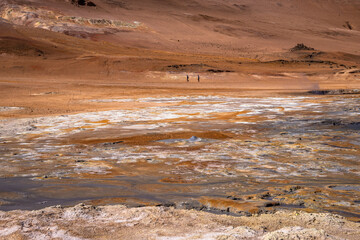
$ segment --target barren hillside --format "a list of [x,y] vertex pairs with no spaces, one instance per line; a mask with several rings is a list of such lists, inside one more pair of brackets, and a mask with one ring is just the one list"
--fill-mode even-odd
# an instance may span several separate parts
[[[152,55],[154,50],[160,50],[179,53],[217,55],[229,57],[249,57],[262,60],[278,58],[299,42],[323,52],[341,52],[358,55],[360,47],[360,2],[355,0],[349,1],[302,1],[298,0],[288,1],[248,0],[240,1],[218,0],[207,1],[195,0],[178,1],[174,0],[168,1],[151,0],[137,1],[95,0],[83,6],[68,0],[35,1],[6,0],[0,5],[1,17],[1,52],[19,55],[57,55],[60,50],[76,54],[139,55],[137,50],[124,52],[124,46],[151,50],[140,56]],[[27,41],[21,49],[15,50],[11,47],[22,41]],[[181,61],[185,60],[187,56],[177,56]],[[49,30],[47,31],[34,30],[33,28]],[[67,38],[65,35],[82,39]],[[115,46],[110,47],[108,42]]]

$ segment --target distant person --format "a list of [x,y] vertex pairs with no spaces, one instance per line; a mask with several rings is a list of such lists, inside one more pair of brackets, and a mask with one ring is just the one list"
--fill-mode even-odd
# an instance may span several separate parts
[[189,82],[189,76],[187,74],[187,82]]
[[198,82],[200,82],[200,76],[199,75],[197,76]]

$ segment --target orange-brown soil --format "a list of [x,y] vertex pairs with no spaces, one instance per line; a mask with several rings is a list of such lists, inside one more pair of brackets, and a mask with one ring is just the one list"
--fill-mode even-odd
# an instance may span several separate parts
[[[105,106],[78,101],[82,99],[117,98],[189,94],[227,93],[242,94],[264,94],[262,90],[299,91],[319,89],[359,88],[360,35],[357,29],[360,25],[358,1],[331,1],[325,4],[321,1],[247,1],[242,4],[219,2],[208,3],[200,1],[186,2],[171,1],[161,4],[156,1],[96,1],[96,7],[77,7],[65,1],[34,1],[30,3],[19,0],[7,0],[1,5],[2,16],[5,20],[0,20],[1,105],[24,107],[20,112],[1,113],[1,117],[49,115],[130,106],[118,103]],[[147,28],[143,29],[132,28],[127,31],[90,34],[77,38],[69,35],[69,30],[57,32],[44,30],[60,21],[59,16],[80,17],[88,19],[107,19],[128,22],[139,21]],[[84,32],[89,31],[86,26],[102,29],[108,27],[80,21],[73,23]],[[313,48],[293,50],[289,49],[302,42]],[[190,74],[190,83],[186,83],[186,74]],[[201,82],[197,83],[197,74],[201,74]],[[29,17],[33,11],[37,14],[35,18]],[[148,16],[156,11],[157,18]]]
[[[69,205],[84,202],[96,205],[123,204],[130,206],[159,205],[241,216],[276,212],[284,209],[341,214],[353,222],[360,219],[359,196],[360,188],[359,149],[360,51],[360,2],[355,0],[305,1],[270,0],[220,1],[94,0],[96,6],[73,4],[69,1],[19,0],[4,0],[0,5],[0,204],[1,210],[36,209],[56,204]],[[214,232],[210,237],[231,240],[237,234],[268,239],[287,236],[288,229],[265,238],[267,228],[274,231],[283,227],[295,227],[293,223],[274,225],[265,224],[261,231],[259,226],[241,233],[228,229],[224,237]],[[5,220],[1,224],[0,237],[29,238],[43,237],[43,229],[31,236]],[[294,229],[307,237],[326,238],[326,233],[309,230],[310,213],[303,213],[305,222],[297,225],[307,229]],[[215,232],[228,225],[241,226],[234,220],[213,216],[214,220],[203,219]],[[166,239],[165,231],[172,229],[175,238],[177,229],[157,226],[160,232],[140,236]],[[80,230],[69,235],[87,238],[107,238],[103,233],[85,234]],[[156,215],[147,221],[158,221],[163,215],[161,208],[147,208]],[[323,222],[316,227],[329,231],[335,236],[344,237],[344,233],[337,230],[332,233]],[[184,211],[184,217],[198,216],[207,218],[207,214]],[[1,213],[4,220],[23,213]],[[39,212],[26,213],[31,218],[43,218]],[[183,210],[165,210],[174,217]],[[358,233],[350,230],[348,238],[355,240]],[[131,236],[131,232],[115,232],[121,237]],[[86,211],[85,206],[65,211]],[[294,213],[280,213],[284,219]],[[205,238],[204,231],[199,229],[198,235]],[[54,229],[52,237],[61,236]],[[195,230],[190,225],[181,229]],[[270,214],[265,221],[274,221]],[[188,239],[198,236],[189,234]]]

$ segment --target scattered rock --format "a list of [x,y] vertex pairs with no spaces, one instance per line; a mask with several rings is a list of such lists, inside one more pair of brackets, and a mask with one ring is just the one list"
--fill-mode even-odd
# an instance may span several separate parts
[[312,53],[305,56],[305,58],[310,58],[311,59],[324,53],[322,52],[312,52]]
[[353,26],[351,25],[349,21],[346,21],[344,25],[343,26],[348,29],[351,30],[353,30]]
[[204,71],[204,67],[205,68],[211,67],[209,65],[201,63],[197,64],[178,64],[168,65],[167,68],[172,70],[173,71],[181,71],[196,72],[200,72]]
[[217,73],[230,72],[234,72],[230,70],[225,70],[213,69],[208,69],[207,72]]
[[108,142],[102,144],[105,146],[114,145],[125,142],[123,141],[117,141],[113,142]]
[[87,162],[85,160],[75,160],[76,163],[80,163]]
[[238,200],[242,201],[243,199],[243,198],[235,196],[227,196],[228,199],[234,200],[238,201]]
[[96,4],[94,2],[87,0],[69,0],[71,4],[72,4],[76,6],[83,6],[96,7]]
[[360,73],[360,70],[353,70],[355,71],[351,71],[348,73],[353,74]]
[[314,50],[316,49],[307,46],[302,43],[297,44],[295,47],[294,47],[289,50],[292,52],[297,51],[310,50]]
[[258,198],[263,199],[264,199],[268,198],[272,195],[268,192],[264,193],[262,193],[257,195]]
[[335,95],[352,94],[360,94],[360,89],[336,89],[334,90],[314,90],[308,91],[308,93],[318,95]]
[[[310,66],[312,64],[324,64],[332,66],[332,65],[336,65],[336,63],[331,61],[315,60],[289,60],[280,59],[276,60],[263,62],[261,63],[276,63],[284,65],[287,64],[293,64],[304,63],[309,65]],[[313,55],[309,55],[305,58],[312,58]],[[346,67],[345,64],[344,66]]]
[[271,207],[278,206],[281,204],[278,202],[273,201],[269,202],[266,202],[264,205],[264,207]]
[[37,129],[37,127],[35,126],[30,126],[25,130],[29,131],[33,131]]
[[290,186],[287,190],[283,191],[287,193],[292,193],[302,188],[301,186]]
[[177,205],[174,203],[160,203],[162,204],[158,204],[155,206],[160,207],[174,207]]

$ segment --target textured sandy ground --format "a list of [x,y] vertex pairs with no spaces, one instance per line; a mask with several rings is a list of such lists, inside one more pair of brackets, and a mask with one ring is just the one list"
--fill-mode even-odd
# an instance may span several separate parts
[[340,216],[328,214],[296,212],[279,212],[275,214],[266,214],[250,217],[235,217],[213,214],[191,210],[176,210],[172,208],[160,207],[127,208],[120,205],[97,207],[80,204],[70,208],[51,207],[36,211],[22,211],[0,212],[0,239],[132,239],[215,239],[219,240],[254,239],[358,239],[360,232],[360,224],[348,221]]
[[[62,115],[116,110],[133,111],[154,107],[171,107],[172,103],[121,102],[110,99],[167,98],[186,96],[194,97],[212,95],[228,97],[280,97],[285,93],[290,97],[310,90],[329,89],[360,89],[360,2],[356,0],[248,0],[240,1],[210,0],[161,1],[155,0],[92,0],[97,7],[73,5],[70,1],[49,0],[2,0],[0,4],[0,105],[2,158],[13,162],[9,168],[2,168],[3,176],[10,176],[12,170],[17,174],[32,174],[42,181],[51,181],[53,176],[47,173],[54,161],[66,159],[66,155],[47,154],[30,147],[37,142],[23,137],[24,132],[37,132],[35,118],[50,117],[61,119]],[[79,238],[116,239],[188,239],[200,238],[236,239],[249,238],[282,239],[359,239],[359,225],[329,214],[282,212],[266,215],[236,218],[199,212],[160,207],[128,208],[121,206],[92,207],[79,205],[73,208],[49,208],[33,212],[17,211],[0,213],[0,236],[5,239],[75,239]],[[247,197],[261,201],[265,198],[284,197],[286,205],[309,204],[310,208],[320,209],[324,206],[330,210],[335,207],[355,213],[358,209],[358,185],[349,186],[347,181],[325,185],[318,189],[297,187],[297,182],[282,179],[285,188],[269,190],[269,194]],[[342,142],[341,137],[318,135],[322,141],[331,141],[330,150],[337,149],[325,156],[355,156],[359,153],[357,131],[349,131],[346,137],[350,144]],[[19,186],[29,189],[28,181],[21,183],[3,177],[0,205],[6,205],[11,200],[26,199],[27,195],[17,190]],[[231,199],[202,198],[202,203],[225,211],[241,198],[235,194],[230,194]],[[124,140],[134,145],[148,143],[149,139],[140,134],[134,137],[115,136],[115,140]],[[358,126],[358,119],[343,123],[340,118],[324,122],[331,127]],[[284,135],[279,136],[283,151],[299,142]],[[335,159],[336,164],[345,164],[357,175],[357,158],[351,161]],[[142,163],[135,165],[141,173],[154,173],[154,165]],[[51,196],[58,194],[65,198],[71,196],[71,189],[64,194],[56,186],[50,191],[43,191]],[[355,97],[343,117],[355,116],[360,111],[352,105],[359,98]],[[93,204],[124,203],[125,199],[99,199]],[[92,167],[108,170],[108,165],[97,164],[86,169],[84,176],[90,180],[95,175],[86,173]],[[212,117],[222,121],[234,121],[235,115],[220,114]],[[187,182],[183,178],[170,177],[162,179],[163,183]],[[79,134],[74,139],[91,148],[93,143]],[[75,131],[83,131],[82,125],[74,127],[70,121],[65,135]],[[39,160],[36,168],[22,162],[26,158]],[[254,139],[254,148],[261,148],[267,144],[260,138]],[[87,166],[83,159],[74,163],[74,159],[68,158],[72,166]],[[216,132],[205,132],[203,137],[223,138]],[[104,140],[111,140],[104,130],[101,139],[94,142],[103,144]],[[189,165],[182,166],[192,171],[206,165]],[[305,172],[309,174],[322,170],[318,165]],[[292,49],[297,43],[304,43],[308,48]],[[27,147],[31,154],[19,154],[18,150]],[[190,133],[179,133],[176,137],[188,139]],[[97,190],[88,187],[89,194],[100,194]],[[298,201],[302,194],[308,194],[312,197]],[[159,140],[167,136],[159,134],[153,140]],[[99,126],[109,124],[101,121],[93,124]],[[307,117],[309,112],[304,110],[300,115]],[[23,170],[18,171],[14,163],[19,164]],[[242,209],[244,205],[235,203],[236,208]],[[190,75],[190,82],[186,83],[186,74]],[[111,177],[124,174],[116,171]],[[33,158],[40,153],[44,159]],[[333,199],[327,203],[324,195]],[[200,73],[201,83],[195,80]],[[21,144],[14,146],[17,137]],[[134,168],[128,168],[126,172],[131,173]],[[127,203],[136,201],[129,197]],[[155,187],[149,183],[148,189]],[[348,171],[346,167],[339,171]],[[41,147],[48,147],[40,142]]]

